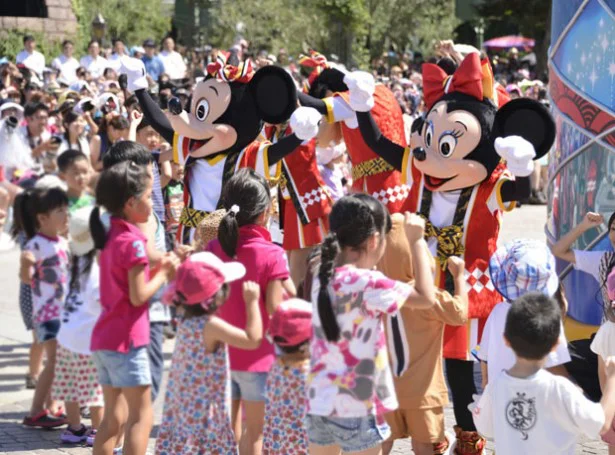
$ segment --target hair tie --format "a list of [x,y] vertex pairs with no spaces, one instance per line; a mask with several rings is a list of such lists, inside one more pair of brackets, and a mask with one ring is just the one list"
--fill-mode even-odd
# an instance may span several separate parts
[[227,214],[232,214],[233,218],[234,217],[239,213],[240,209],[238,205],[232,205],[230,209],[228,210]]

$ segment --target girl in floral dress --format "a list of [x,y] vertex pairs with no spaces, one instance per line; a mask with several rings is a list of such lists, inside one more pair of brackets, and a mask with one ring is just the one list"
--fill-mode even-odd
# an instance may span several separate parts
[[164,405],[163,417],[156,444],[156,453],[162,455],[237,454],[237,446],[231,426],[230,413],[230,377],[226,344],[243,349],[255,349],[260,345],[262,338],[262,324],[259,307],[260,290],[256,283],[245,282],[243,288],[247,322],[245,330],[238,329],[214,315],[229,297],[229,283],[245,276],[245,267],[237,262],[224,263],[211,253],[203,252],[193,255],[178,268],[176,279],[168,291],[166,300],[183,307],[184,315],[179,327]]
[[280,353],[268,375],[266,386],[265,419],[263,442],[263,455],[302,455],[308,453],[308,441],[304,423],[306,406],[306,383],[309,370],[309,342],[312,332],[312,305],[301,299],[292,299],[283,302],[276,308],[269,323],[268,336],[278,348]]
[[365,194],[354,194],[342,198],[335,204],[330,215],[330,230],[321,247],[321,261],[318,277],[317,305],[313,314],[313,335],[310,342],[311,365],[308,377],[307,410],[306,424],[309,441],[309,453],[313,455],[356,453],[363,455],[381,454],[381,443],[391,435],[383,415],[398,407],[388,355],[382,317],[386,314],[396,314],[403,304],[417,308],[429,308],[435,303],[435,292],[430,268],[431,260],[424,238],[424,220],[417,215],[405,213],[405,230],[411,250],[415,282],[411,285],[390,279],[380,272],[373,269],[383,256],[386,246],[386,235],[391,229],[391,219],[385,207],[377,200]]

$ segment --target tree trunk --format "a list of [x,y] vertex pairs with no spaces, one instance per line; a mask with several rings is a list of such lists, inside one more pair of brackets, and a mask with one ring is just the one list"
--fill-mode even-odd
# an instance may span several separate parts
[[538,79],[546,79],[542,76],[548,76],[548,50],[550,45],[551,31],[551,13],[552,15],[551,7],[549,7],[546,22],[544,34],[542,37],[536,39],[535,49],[534,49],[536,57],[536,74]]

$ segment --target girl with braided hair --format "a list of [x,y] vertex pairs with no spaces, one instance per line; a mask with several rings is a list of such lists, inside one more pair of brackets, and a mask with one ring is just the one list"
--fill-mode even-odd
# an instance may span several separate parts
[[397,313],[402,304],[418,308],[430,308],[435,301],[429,254],[424,239],[424,222],[418,215],[405,213],[405,230],[411,250],[416,279],[412,285],[390,279],[380,272],[373,269],[382,257],[386,246],[386,236],[392,225],[390,215],[381,202],[363,193],[342,197],[334,206],[329,219],[331,231],[325,239],[321,248],[321,263],[313,295],[318,295],[312,322],[314,330],[310,345],[311,357],[311,369],[308,379],[308,404],[307,429],[311,454],[336,454],[340,451],[367,454],[380,453],[380,445],[391,434],[383,414],[398,408],[388,358],[382,315]]

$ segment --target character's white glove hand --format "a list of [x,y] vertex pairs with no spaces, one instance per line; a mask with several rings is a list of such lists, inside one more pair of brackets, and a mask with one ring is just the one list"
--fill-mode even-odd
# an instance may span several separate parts
[[349,104],[352,109],[357,112],[368,112],[373,108],[374,104],[375,80],[371,74],[363,71],[355,71],[344,76],[344,83],[349,87]]
[[134,93],[136,90],[148,88],[148,82],[146,76],[146,71],[143,62],[139,59],[131,58],[127,56],[123,56],[120,60],[121,64],[119,70],[121,74],[127,74],[127,88],[129,92]]
[[496,151],[502,158],[506,160],[507,167],[514,176],[521,177],[527,177],[533,172],[534,166],[533,159],[536,155],[535,150],[532,144],[520,136],[509,136],[502,138],[496,138],[494,145]]
[[319,124],[322,119],[322,115],[315,109],[310,107],[303,107],[303,106],[296,109],[291,116],[290,121],[290,125],[293,132],[300,140],[310,140],[318,135],[319,129]]
[[477,407],[479,402],[480,402],[481,398],[482,395],[474,394],[472,395],[473,401],[467,407],[472,414]]

